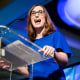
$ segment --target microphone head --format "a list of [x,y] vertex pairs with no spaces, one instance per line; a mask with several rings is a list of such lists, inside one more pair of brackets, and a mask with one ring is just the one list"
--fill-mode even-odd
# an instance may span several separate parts
[[20,19],[15,19],[18,20],[25,20],[25,18],[18,18]]

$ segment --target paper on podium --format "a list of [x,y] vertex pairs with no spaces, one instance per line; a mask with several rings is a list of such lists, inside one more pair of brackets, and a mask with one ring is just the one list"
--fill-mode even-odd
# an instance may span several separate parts
[[37,52],[33,49],[27,46],[22,42],[19,40],[17,40],[13,42],[5,47],[4,46],[5,52],[5,56],[3,58],[9,62],[11,64],[12,64],[13,69],[16,69],[17,67],[24,66],[26,63],[28,65],[42,61],[46,59],[49,59],[51,57],[45,57],[45,56],[40,54],[40,53]]

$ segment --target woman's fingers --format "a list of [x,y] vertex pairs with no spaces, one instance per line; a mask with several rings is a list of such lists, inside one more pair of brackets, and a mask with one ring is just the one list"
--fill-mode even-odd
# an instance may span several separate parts
[[10,67],[10,65],[4,61],[2,59],[0,62],[0,67],[5,68]]
[[48,56],[46,55],[48,55],[50,51],[50,47],[46,46],[42,49],[44,50],[44,55]]
[[46,54],[46,56],[49,55],[50,55],[55,52],[55,49],[53,47],[49,46],[44,46],[43,49],[40,49],[39,52],[43,52],[45,56]]
[[41,49],[37,51],[41,52],[45,52],[44,51],[43,49]]
[[10,65],[4,65],[2,68],[4,69],[10,67]]
[[28,67],[17,67],[17,69],[20,73],[28,76],[29,78],[30,73]]

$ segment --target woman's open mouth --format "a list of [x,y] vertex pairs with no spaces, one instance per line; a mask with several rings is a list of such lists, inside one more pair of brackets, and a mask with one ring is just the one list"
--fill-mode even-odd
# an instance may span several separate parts
[[41,20],[42,19],[36,19],[34,20],[35,24],[40,24]]

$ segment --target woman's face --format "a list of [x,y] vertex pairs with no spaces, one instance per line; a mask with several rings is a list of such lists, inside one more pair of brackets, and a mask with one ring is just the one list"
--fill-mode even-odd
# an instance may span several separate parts
[[32,10],[31,15],[31,21],[34,28],[37,28],[44,27],[45,21],[45,13],[42,7],[41,6],[37,6]]

